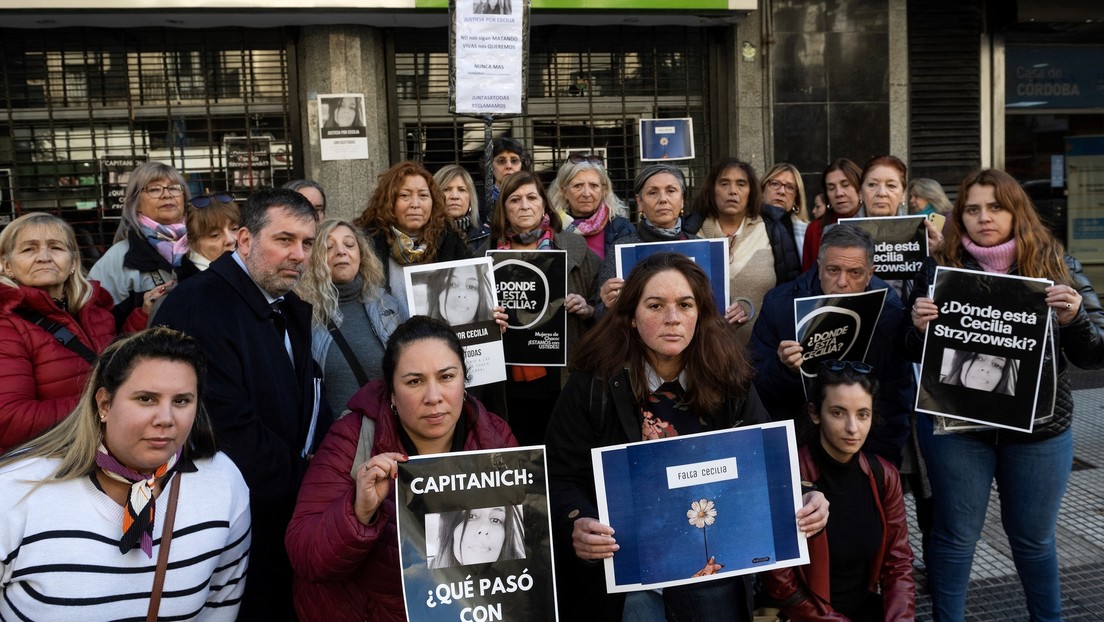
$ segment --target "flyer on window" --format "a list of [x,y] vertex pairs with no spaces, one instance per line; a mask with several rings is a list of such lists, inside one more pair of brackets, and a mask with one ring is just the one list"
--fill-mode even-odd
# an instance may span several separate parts
[[321,158],[323,161],[368,159],[368,146],[364,94],[339,93],[337,94],[321,94],[317,96],[320,133]]
[[794,425],[792,420],[592,449],[600,521],[612,527],[620,550],[604,561],[608,593],[668,587],[713,580],[808,563],[807,544],[797,525],[796,513],[802,504]]
[[[727,308],[730,298],[730,285],[727,237],[714,239],[699,239],[662,242],[627,244],[616,245],[616,273],[618,278],[625,279],[635,265],[651,255],[660,252],[674,252],[688,257],[704,270],[709,278],[715,303],[722,315]],[[758,311],[752,309],[749,316]]]
[[450,33],[450,68],[454,79],[450,81],[451,111],[458,114],[490,115],[519,114],[523,112],[527,61],[529,0],[453,0],[450,4],[451,12]]
[[412,315],[426,315],[443,321],[454,329],[463,347],[469,378],[466,386],[471,387],[503,381],[506,377],[502,333],[494,318],[494,308],[497,304],[495,278],[491,258],[478,258],[408,266],[404,267],[404,274],[408,307]]
[[864,361],[879,320],[887,292],[884,288],[866,292],[798,298],[794,300],[796,337],[803,350],[800,371],[806,398],[820,362],[831,360]]
[[488,251],[487,255],[492,258],[499,303],[505,308],[508,318],[508,326],[503,338],[505,362],[510,365],[533,366],[567,366],[567,312],[565,306],[567,291],[567,253],[561,250],[541,251]]
[[557,615],[546,470],[543,446],[448,453],[413,457],[407,462],[400,463],[395,493],[401,574],[408,620],[422,622],[460,622],[466,620],[496,620],[557,621]]
[[[1040,381],[1045,355],[1054,356],[1053,345],[1049,338],[1050,310],[1045,301],[1045,288],[1053,284],[1049,280],[940,267],[936,271],[933,298],[938,306],[939,317],[927,325],[915,410],[964,422],[1030,432],[1037,421],[1035,409],[1043,390]],[[965,427],[951,423],[946,429],[961,429]],[[1048,404],[1054,395],[1050,395],[1041,401]]]
[[869,233],[875,246],[874,265],[874,274],[885,280],[898,279],[913,279],[921,270],[928,255],[927,228],[925,224],[927,217],[923,215],[901,216],[839,219],[839,223],[858,227]]
[[676,118],[674,119],[643,119],[639,120],[640,144],[640,161],[687,160],[694,159],[693,118]]

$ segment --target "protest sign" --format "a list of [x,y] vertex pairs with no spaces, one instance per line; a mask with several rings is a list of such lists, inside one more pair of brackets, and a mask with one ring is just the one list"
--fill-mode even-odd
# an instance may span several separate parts
[[498,299],[508,315],[508,327],[503,339],[505,362],[512,365],[566,366],[567,358],[566,330],[567,324],[567,313],[564,303],[567,291],[567,251],[549,250],[545,251],[491,251],[487,253],[494,263],[494,274],[498,292]]
[[614,528],[619,549],[611,559],[604,560],[608,593],[683,585],[807,563],[808,555],[805,539],[798,529],[795,513],[802,506],[793,421],[786,421],[592,449],[600,521]]
[[320,136],[320,153],[322,161],[368,159],[368,144],[364,95],[351,93],[318,95],[319,108],[318,113]]
[[119,156],[107,155],[99,160],[100,178],[102,189],[102,199],[103,219],[121,219],[125,201],[125,191],[132,171],[139,165],[148,161],[148,156],[144,155],[123,155]]
[[525,99],[525,79],[528,55],[528,32],[529,0],[459,0],[451,4],[450,41],[450,111],[459,114],[494,115],[522,113]]
[[407,617],[412,622],[460,622],[476,620],[557,620],[545,460],[542,446],[462,452],[411,457],[409,462],[399,464],[395,498],[400,549],[400,562]]
[[1045,291],[1052,281],[959,269],[939,267],[936,272],[933,297],[939,309],[939,317],[927,325],[918,392],[915,405],[917,411],[992,426],[1030,432],[1033,428],[1044,354],[1048,348],[1049,314]]
[[226,163],[227,186],[232,191],[250,191],[272,185],[271,138],[256,136],[224,136],[223,147]]
[[838,223],[858,227],[869,233],[874,243],[874,274],[883,279],[913,279],[921,269],[928,254],[927,229],[925,225],[926,215],[867,218],[852,218],[840,219]]
[[464,349],[469,378],[466,386],[471,387],[506,380],[502,335],[493,315],[496,302],[494,276],[490,257],[479,258],[404,267],[407,302],[412,315],[425,315],[444,321],[454,329]]
[[635,265],[649,256],[658,252],[674,252],[688,257],[704,270],[710,281],[713,296],[719,310],[723,315],[728,305],[730,288],[728,253],[728,239],[724,238],[710,239],[680,240],[667,242],[620,244],[616,246],[616,273],[618,278],[625,279]]
[[801,345],[803,359],[800,370],[807,397],[811,381],[817,376],[816,371],[821,361],[834,360],[864,361],[880,317],[887,290],[879,289],[855,294],[826,295],[794,299],[796,339]]
[[674,119],[640,119],[639,123],[640,141],[640,161],[682,160],[693,159],[694,155],[693,118],[676,118]]

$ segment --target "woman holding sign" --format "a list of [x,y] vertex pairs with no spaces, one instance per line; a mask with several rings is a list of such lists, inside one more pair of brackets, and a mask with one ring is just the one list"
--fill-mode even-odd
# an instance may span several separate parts
[[[565,250],[567,257],[567,294],[563,301],[568,317],[567,341],[569,350],[581,339],[595,313],[595,307],[589,304],[586,297],[596,286],[598,260],[583,237],[563,233],[559,213],[554,210],[538,177],[527,171],[521,171],[504,178],[502,192],[491,218],[492,239],[498,250]],[[542,444],[551,410],[560,392],[560,374],[557,368],[511,366],[505,388],[508,413],[513,417],[515,433],[523,444]],[[488,248],[477,249],[477,255]]]
[[301,621],[402,621],[406,619],[401,584],[393,479],[397,476],[398,462],[415,455],[518,446],[508,426],[463,389],[467,371],[460,342],[448,324],[418,315],[399,326],[392,334],[383,357],[383,378],[365,385],[348,403],[352,412],[334,424],[308,467],[285,542],[295,573],[295,608]]
[[727,238],[730,290],[741,299],[731,300],[724,317],[739,329],[737,333],[740,342],[746,346],[756,319],[756,312],[761,306],[766,293],[775,286],[796,279],[800,274],[800,261],[792,233],[787,227],[789,212],[762,202],[762,194],[753,168],[747,163],[734,158],[723,158],[712,167],[693,203],[694,214],[687,218],[687,227],[705,238]]
[[[708,619],[720,622],[751,620],[751,577],[724,579],[664,589],[661,601],[654,592],[637,592],[628,597],[605,593],[602,566],[593,562],[614,556],[619,548],[612,528],[599,522],[591,454],[592,448],[727,428],[770,420],[751,384],[751,368],[744,352],[716,308],[706,274],[691,260],[676,253],[657,253],[638,263],[626,280],[618,303],[610,309],[572,357],[573,371],[557,403],[546,436],[550,496],[559,580],[561,619],[620,620],[626,606],[673,620]],[[810,535],[823,528],[829,515],[823,495],[816,491],[805,496],[806,505],[796,514],[801,530]],[[717,564],[710,563],[703,571],[717,571]]]
[[685,230],[681,216],[686,198],[686,183],[682,171],[674,165],[665,163],[655,163],[646,166],[640,170],[635,179],[634,189],[641,216],[635,230],[629,234],[614,240],[612,252],[606,256],[599,272],[598,279],[601,302],[598,308],[599,316],[617,300],[624,282],[622,278],[617,278],[616,245],[645,242],[666,242],[699,238],[695,234]]
[[[933,490],[934,526],[926,556],[935,620],[963,620],[966,594],[975,547],[981,532],[994,476],[999,487],[1002,519],[1033,621],[1061,619],[1061,599],[1055,537],[1058,512],[1070,473],[1074,448],[1070,428],[1073,406],[1067,364],[1094,369],[1104,367],[1104,311],[1079,262],[1068,254],[1039,218],[1030,199],[1013,177],[999,170],[987,169],[969,174],[961,183],[944,242],[919,278],[914,292],[927,292],[937,265],[1053,280],[1054,285],[1046,288],[1046,303],[1050,308],[1051,344],[1045,344],[1041,384],[1051,396],[1036,405],[1034,431],[1026,433],[989,428],[967,433],[930,434],[930,418],[920,418],[929,424],[925,450]],[[918,361],[927,324],[939,316],[938,302],[924,296],[913,301],[912,316],[915,329],[908,334],[908,346]]]
[[460,235],[449,222],[442,194],[432,175],[420,163],[405,161],[393,166],[380,176],[378,184],[364,211],[353,223],[362,228],[372,242],[375,254],[386,269],[388,292],[393,294],[399,303],[402,316],[409,317],[410,313],[406,306],[403,267],[470,258],[470,252]]
[[811,438],[798,452],[802,479],[813,482],[836,507],[822,536],[809,542],[810,565],[770,571],[763,575],[768,595],[781,605],[790,620],[850,620],[858,622],[902,621],[915,619],[915,592],[912,571],[913,556],[909,543],[901,480],[896,468],[888,460],[860,451],[875,419],[873,403],[878,384],[869,365],[857,362],[834,360],[821,363],[810,391],[809,416],[812,421]]

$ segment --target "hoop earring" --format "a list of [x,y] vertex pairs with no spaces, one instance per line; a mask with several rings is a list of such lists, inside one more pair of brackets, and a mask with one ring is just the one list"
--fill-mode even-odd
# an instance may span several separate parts
[[390,403],[390,407],[391,411],[394,415],[398,416],[397,409],[393,401],[393,399]]

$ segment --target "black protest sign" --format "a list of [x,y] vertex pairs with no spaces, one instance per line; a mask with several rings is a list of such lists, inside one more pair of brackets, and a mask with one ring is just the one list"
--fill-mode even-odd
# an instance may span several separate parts
[[816,369],[822,361],[835,360],[864,361],[876,328],[886,296],[886,288],[854,294],[827,295],[794,299],[796,336],[803,349],[801,373],[807,396],[809,382],[816,377]]
[[1051,281],[941,267],[936,272],[933,298],[939,309],[939,317],[927,326],[916,407],[919,411],[987,425],[1029,432],[1033,426],[1043,360],[1048,341],[1049,310],[1045,302],[1045,289]]
[[474,620],[557,620],[544,453],[541,446],[451,453],[413,457],[407,463],[400,463],[395,496],[400,549],[400,561],[407,618],[412,621],[459,622]]
[[841,219],[838,223],[858,227],[869,233],[875,245],[874,266],[874,273],[882,279],[913,279],[920,270],[928,254],[927,229],[925,225],[926,215],[867,218],[857,218]]
[[99,163],[102,192],[103,217],[107,219],[116,219],[121,218],[125,202],[125,193],[131,173],[136,167],[149,160],[147,155],[135,155],[115,156],[109,155],[100,159]]
[[566,250],[542,251],[491,251],[487,253],[493,262],[499,302],[505,309],[508,316],[508,328],[503,337],[505,363],[514,365],[565,366],[567,357],[566,332],[567,328],[567,312],[564,304],[567,291],[567,261]]

